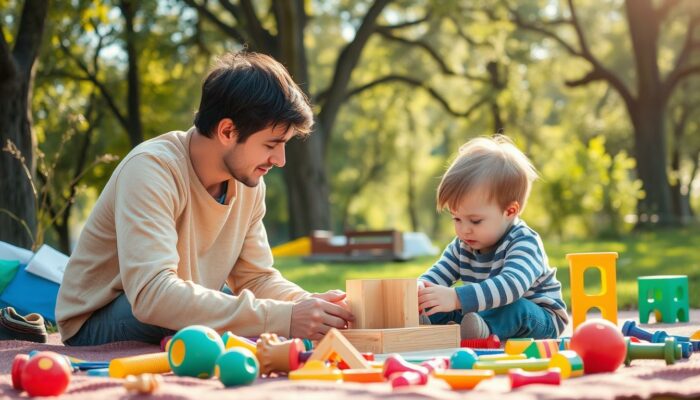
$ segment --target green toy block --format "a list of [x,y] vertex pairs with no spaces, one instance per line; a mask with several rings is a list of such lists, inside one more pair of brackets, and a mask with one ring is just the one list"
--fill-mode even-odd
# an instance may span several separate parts
[[648,323],[650,313],[655,311],[656,322],[673,323],[677,320],[680,322],[689,322],[688,277],[685,275],[668,275],[666,276],[654,276],[638,277],[638,284],[639,318],[641,323]]

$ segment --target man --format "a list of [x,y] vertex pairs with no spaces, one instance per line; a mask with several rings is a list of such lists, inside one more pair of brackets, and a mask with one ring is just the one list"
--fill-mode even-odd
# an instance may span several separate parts
[[[187,132],[170,132],[145,142],[133,149],[117,167],[97,201],[67,267],[57,301],[56,316],[63,341],[69,345],[92,345],[125,340],[134,340],[157,343],[165,336],[188,325],[199,324],[245,336],[254,336],[264,332],[274,332],[283,336],[318,339],[332,327],[341,328],[354,318],[343,305],[345,295],[341,290],[312,295],[284,278],[272,265],[273,261],[262,220],[265,212],[265,186],[261,178],[272,168],[285,165],[285,144],[295,136],[309,135],[313,117],[308,101],[281,64],[267,56],[253,53],[237,53],[223,57],[204,82],[200,106],[192,128]],[[228,294],[221,290],[225,282],[232,292]]]

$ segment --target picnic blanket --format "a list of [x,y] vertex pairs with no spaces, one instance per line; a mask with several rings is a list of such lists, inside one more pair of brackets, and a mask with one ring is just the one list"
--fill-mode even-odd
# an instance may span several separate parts
[[[700,354],[693,354],[690,359],[668,366],[661,360],[635,360],[630,368],[622,366],[614,373],[589,375],[563,381],[561,386],[536,385],[526,386],[511,391],[507,377],[501,376],[481,383],[472,391],[453,391],[441,380],[433,379],[425,386],[406,388],[397,393],[388,383],[375,383],[369,384],[310,381],[290,381],[285,378],[257,379],[252,386],[226,389],[217,379],[200,380],[195,378],[179,377],[169,374],[164,376],[164,385],[150,397],[157,399],[191,399],[214,398],[259,399],[281,400],[286,399],[347,399],[358,400],[390,397],[440,399],[480,399],[487,398],[522,399],[611,399],[633,398],[646,399],[662,397],[689,398],[700,398]],[[10,373],[12,360],[16,354],[27,353],[33,350],[49,350],[91,361],[103,361],[115,358],[160,351],[157,346],[134,342],[122,342],[99,346],[81,347],[63,347],[57,334],[52,334],[47,344],[13,341],[0,341],[0,397],[5,398],[26,398],[26,394],[21,394],[12,388]],[[112,399],[132,396],[123,388],[121,380],[101,377],[88,377],[81,373],[73,376],[70,386],[62,398]],[[700,311],[694,310],[691,314],[691,324],[641,325],[650,330],[663,329],[673,334],[689,335],[700,329]],[[619,320],[636,319],[635,312],[622,312]]]

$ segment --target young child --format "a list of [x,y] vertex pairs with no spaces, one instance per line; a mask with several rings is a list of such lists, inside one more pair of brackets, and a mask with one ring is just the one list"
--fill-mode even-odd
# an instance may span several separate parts
[[[568,322],[566,306],[562,298],[560,282],[556,278],[556,269],[550,267],[539,235],[519,218],[529,196],[531,185],[537,174],[527,157],[515,147],[507,137],[499,135],[493,138],[475,138],[461,147],[458,156],[443,176],[437,191],[437,207],[439,211],[448,209],[452,215],[457,236],[446,248],[440,259],[419,278],[419,306],[434,324],[461,323],[461,338],[484,338],[494,333],[501,339],[524,337],[540,339],[557,337],[564,329]],[[463,282],[463,286],[451,287],[458,280]]]

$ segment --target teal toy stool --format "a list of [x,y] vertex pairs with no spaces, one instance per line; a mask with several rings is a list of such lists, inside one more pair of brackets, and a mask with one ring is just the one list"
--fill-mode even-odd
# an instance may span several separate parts
[[689,322],[688,277],[684,275],[668,275],[666,276],[654,276],[638,277],[638,287],[639,315],[640,323],[648,323],[650,312],[655,311],[656,322],[670,323],[681,322]]

